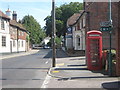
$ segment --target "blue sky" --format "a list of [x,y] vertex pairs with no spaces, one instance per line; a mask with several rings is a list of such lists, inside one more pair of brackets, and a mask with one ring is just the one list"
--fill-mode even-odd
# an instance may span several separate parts
[[[32,15],[40,24],[42,28],[45,24],[44,19],[44,18],[49,15],[50,15],[52,6],[51,3],[52,3],[51,1],[53,0],[1,0],[0,3],[0,10],[4,12],[5,14],[5,12],[8,8],[8,5],[11,11],[16,11],[18,15],[18,20],[23,18],[24,16],[30,14],[28,15]],[[65,3],[74,2],[82,2],[82,0],[55,0],[55,5],[59,7],[61,5]]]

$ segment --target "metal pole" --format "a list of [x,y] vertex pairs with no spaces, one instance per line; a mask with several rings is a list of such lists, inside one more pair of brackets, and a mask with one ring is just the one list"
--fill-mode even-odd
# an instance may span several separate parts
[[[111,50],[111,41],[112,43],[111,38],[112,32],[110,29],[109,33],[109,39],[110,37],[109,45],[110,43],[109,52],[109,76],[112,76],[112,63]],[[112,20],[111,7],[111,0],[109,0],[109,20],[112,26]],[[111,29],[112,29],[112,27],[108,28]]]
[[55,67],[56,61],[55,63],[56,59],[55,61],[56,55],[55,42],[55,35],[56,37],[55,32],[56,27],[55,24],[55,0],[52,0],[52,67]]

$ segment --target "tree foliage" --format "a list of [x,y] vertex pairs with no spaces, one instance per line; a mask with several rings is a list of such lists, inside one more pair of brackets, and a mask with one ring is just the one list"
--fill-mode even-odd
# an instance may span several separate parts
[[[59,38],[61,35],[65,36],[66,30],[67,29],[66,26],[67,21],[69,17],[73,15],[75,13],[79,13],[81,9],[82,11],[83,9],[83,3],[76,2],[72,2],[68,4],[64,4],[59,7],[56,7],[55,13],[56,15],[56,33]],[[46,33],[47,35],[51,36],[52,28],[52,17],[51,16],[47,16],[44,20],[46,21],[46,27],[45,25]]]
[[47,37],[48,36],[51,36],[52,34],[52,17],[50,16],[48,16],[43,20],[46,21],[46,26],[44,28],[46,32]]
[[41,28],[40,24],[35,20],[33,16],[28,16],[30,15],[26,16],[22,19],[22,23],[26,28],[29,32],[30,34],[29,38],[30,36],[30,42],[33,44],[38,44],[42,41],[45,36],[45,33]]

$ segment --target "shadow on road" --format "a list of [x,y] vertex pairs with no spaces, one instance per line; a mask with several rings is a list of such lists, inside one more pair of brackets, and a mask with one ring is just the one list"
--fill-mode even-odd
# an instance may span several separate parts
[[81,79],[91,79],[104,78],[110,78],[107,76],[85,76],[83,77],[75,77],[65,78],[61,78],[57,80],[59,81],[64,80],[68,80]]
[[[56,52],[56,58],[62,58],[69,57],[63,50],[59,49],[57,49]],[[52,58],[52,50],[49,52],[48,53],[44,58]]]
[[89,70],[86,68],[55,68],[55,70]]
[[85,60],[87,58],[83,57],[79,57],[81,58],[69,59],[72,60]]
[[109,89],[107,90],[111,89],[112,90],[112,88],[118,88],[118,90],[120,90],[120,81],[115,81],[117,82],[110,82],[102,83],[102,87],[105,89]]
[[80,65],[66,65],[69,67],[76,67],[83,66],[87,66],[84,64]]

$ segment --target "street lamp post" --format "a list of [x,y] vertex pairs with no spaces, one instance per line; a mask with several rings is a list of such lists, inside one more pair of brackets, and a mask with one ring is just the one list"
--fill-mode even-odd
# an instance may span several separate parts
[[55,42],[55,36],[56,38],[55,29],[56,29],[55,22],[55,0],[52,0],[52,67],[55,67],[56,61],[55,63],[56,59],[55,61],[56,55]]

